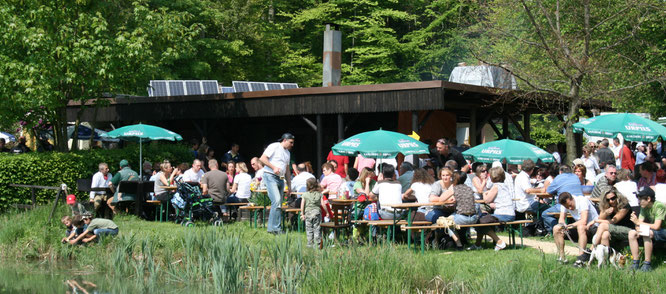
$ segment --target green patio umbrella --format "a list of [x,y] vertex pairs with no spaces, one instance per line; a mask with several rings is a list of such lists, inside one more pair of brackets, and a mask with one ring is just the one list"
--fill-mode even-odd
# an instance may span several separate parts
[[608,114],[594,117],[574,124],[573,131],[577,133],[584,132],[589,135],[602,137],[613,138],[622,133],[623,138],[630,141],[655,141],[660,137],[666,140],[666,128],[660,124],[651,120],[629,113],[620,113],[618,114]]
[[540,160],[547,163],[554,161],[553,155],[540,148],[529,143],[507,139],[503,139],[482,144],[469,149],[463,152],[462,153],[465,158],[477,162],[491,163],[495,161],[501,161],[505,159],[508,164],[521,164],[523,160],[530,159],[536,162]]
[[363,157],[372,158],[394,158],[399,152],[404,155],[421,154],[429,154],[428,145],[406,135],[396,132],[381,130],[376,130],[357,134],[351,137],[346,139],[332,147],[332,150],[335,155],[352,156],[356,156],[360,153]]
[[[102,137],[116,138],[128,141],[139,142],[140,146],[140,158],[139,165],[142,161],[142,142],[147,142],[153,140],[160,140],[179,141],[183,138],[178,134],[169,130],[159,127],[140,123],[135,125],[131,125],[119,128],[107,133],[99,135]],[[139,168],[140,172],[140,177],[142,177],[142,168]]]

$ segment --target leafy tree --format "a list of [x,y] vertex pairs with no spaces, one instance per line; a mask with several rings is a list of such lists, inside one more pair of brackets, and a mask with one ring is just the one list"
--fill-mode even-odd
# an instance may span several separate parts
[[598,4],[587,1],[554,0],[550,1],[528,1],[496,0],[487,2],[482,6],[479,23],[468,32],[471,52],[476,58],[484,62],[502,67],[512,72],[526,91],[526,98],[543,99],[542,93],[550,100],[560,101],[563,106],[561,111],[566,114],[566,131],[568,162],[572,161],[577,149],[571,127],[577,120],[581,106],[594,99],[605,99],[617,102],[625,101],[628,95],[638,95],[650,87],[663,92],[666,76],[663,70],[664,43],[663,39],[665,2],[657,0],[608,0]]
[[310,55],[321,61],[323,23],[333,23],[339,25],[343,33],[342,80],[343,84],[371,84],[435,79],[445,77],[462,54],[459,34],[462,30],[460,19],[466,17],[474,7],[459,1],[449,0],[374,1],[370,0],[337,0],[313,4],[299,11],[281,13],[288,18],[293,29],[289,39],[296,41],[297,49],[304,50],[311,47]]
[[[181,24],[191,16],[186,13],[174,13],[164,9],[150,9],[142,0],[128,4],[105,1],[58,1],[54,0],[12,1],[0,1],[0,89],[2,118],[11,121],[19,120],[26,113],[35,113],[42,108],[39,118],[53,125],[56,145],[60,151],[66,150],[66,105],[71,102],[85,103],[99,97],[105,92],[116,93],[136,92],[138,88],[144,91],[149,79],[158,75],[163,65],[174,62],[182,54],[187,54],[189,47],[188,42],[198,31],[197,27],[186,27]],[[28,126],[36,125],[38,121],[30,120]]]

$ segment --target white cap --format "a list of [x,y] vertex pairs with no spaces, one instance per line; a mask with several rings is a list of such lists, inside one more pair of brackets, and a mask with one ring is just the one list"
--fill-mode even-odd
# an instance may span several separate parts
[[500,161],[495,161],[493,162],[491,167],[493,168],[498,167],[502,168],[502,165]]

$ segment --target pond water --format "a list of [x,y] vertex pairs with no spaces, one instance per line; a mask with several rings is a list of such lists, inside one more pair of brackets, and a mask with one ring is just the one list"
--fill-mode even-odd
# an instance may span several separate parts
[[73,270],[63,265],[57,267],[36,263],[24,263],[20,264],[9,262],[2,260],[0,263],[0,293],[122,293],[140,293],[145,292],[172,293],[190,293],[201,292],[201,289],[190,289],[177,285],[141,285],[132,281],[125,280],[117,281],[112,280],[106,275],[99,273],[89,273],[79,270]]

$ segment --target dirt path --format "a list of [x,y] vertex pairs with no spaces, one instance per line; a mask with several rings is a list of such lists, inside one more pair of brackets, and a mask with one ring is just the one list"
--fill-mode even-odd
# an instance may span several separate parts
[[[524,237],[523,242],[525,246],[534,248],[542,251],[548,254],[557,254],[557,249],[555,244],[553,240],[551,239],[547,241],[542,241],[525,238]],[[576,256],[578,255],[578,248],[573,246],[570,241],[566,240],[565,245],[565,252],[567,255]],[[509,240],[508,236],[500,236],[498,237],[508,244]],[[517,235],[516,242],[520,245],[520,239]]]

